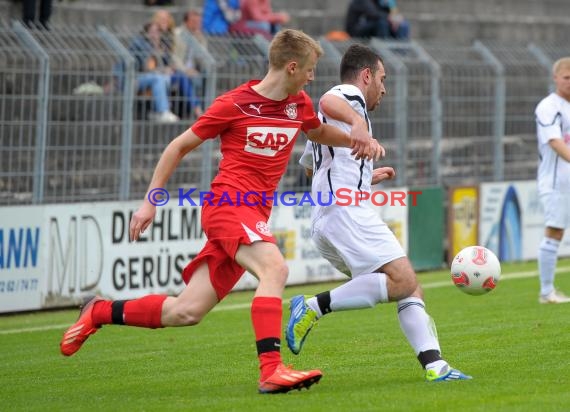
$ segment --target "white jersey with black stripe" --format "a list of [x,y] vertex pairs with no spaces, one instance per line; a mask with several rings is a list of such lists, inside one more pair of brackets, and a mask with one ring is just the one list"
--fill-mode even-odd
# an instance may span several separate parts
[[535,111],[537,130],[539,161],[540,161],[537,174],[538,180],[538,187],[539,193],[548,193],[553,191],[570,192],[570,163],[561,158],[552,148],[548,143],[553,139],[561,139],[565,142],[567,146],[570,146],[570,103],[556,93],[551,93],[538,104]]
[[[352,154],[350,148],[332,147],[308,141],[300,163],[306,167],[312,167],[313,172],[312,191],[312,199],[317,203],[317,195],[325,204],[330,197],[329,193],[335,194],[339,189],[343,189],[343,195],[349,194],[353,199],[356,192],[370,192],[373,163],[368,160],[356,160]],[[358,113],[367,120],[369,132],[371,129],[371,124],[367,114],[367,109],[364,97],[359,88],[353,85],[341,84],[330,89],[326,94],[332,94],[343,99]],[[318,115],[322,122],[332,125],[350,134],[351,125],[342,122],[327,118],[320,109]],[[320,205],[316,204],[314,213],[319,214]],[[310,162],[312,157],[312,166]]]

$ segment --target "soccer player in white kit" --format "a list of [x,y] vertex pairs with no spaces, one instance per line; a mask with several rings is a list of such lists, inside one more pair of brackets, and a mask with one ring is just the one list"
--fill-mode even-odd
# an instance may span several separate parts
[[[299,295],[291,298],[290,317],[286,332],[287,343],[293,353],[298,354],[308,334],[318,319],[330,312],[374,307],[378,303],[397,302],[397,310],[401,327],[423,368],[428,381],[462,380],[472,378],[451,367],[443,358],[432,318],[426,313],[422,290],[410,262],[395,236],[373,208],[369,200],[347,206],[336,205],[334,199],[330,206],[315,205],[312,212],[312,237],[322,255],[338,269],[352,279],[338,287],[311,297]],[[367,112],[376,108],[385,92],[385,71],[381,57],[370,48],[355,43],[347,50],[342,59],[340,71],[342,84],[335,86],[322,96],[319,106],[319,114],[324,122],[348,132],[356,128],[372,129]],[[328,204],[328,196],[340,189],[349,189],[354,193],[370,193],[371,185],[394,176],[394,169],[387,167],[374,169],[371,161],[356,160],[349,149],[337,148],[308,142],[300,163],[313,173],[312,194],[314,199],[320,195]]]
[[553,78],[556,90],[543,99],[537,106],[535,112],[537,129],[538,147],[540,163],[538,169],[538,192],[545,216],[545,233],[538,250],[538,261],[540,280],[540,288],[539,303],[565,303],[570,302],[570,297],[554,288],[555,269],[557,261],[558,249],[566,228],[570,226],[570,57],[565,57],[555,62],[553,66]]

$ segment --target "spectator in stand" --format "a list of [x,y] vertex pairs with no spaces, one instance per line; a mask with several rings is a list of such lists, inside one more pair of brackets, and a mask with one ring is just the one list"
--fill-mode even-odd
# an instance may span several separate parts
[[195,50],[193,50],[191,44],[188,39],[192,36],[205,50],[207,47],[207,40],[201,28],[202,22],[202,14],[193,8],[184,15],[184,23],[174,29],[174,51],[173,58],[178,67],[182,70],[186,72],[188,76],[193,78],[200,75],[200,64]]
[[135,58],[135,68],[137,73],[136,80],[136,87],[138,93],[144,92],[150,89],[152,94],[154,112],[149,115],[149,119],[167,123],[175,122],[179,120],[178,116],[170,111],[169,95],[170,83],[170,74],[164,66],[163,53],[161,49],[155,47],[156,43],[160,44],[160,38],[161,34],[160,29],[157,23],[149,23],[145,25],[144,32],[134,38],[128,49]]
[[[186,74],[191,80],[194,86],[201,82],[201,69],[198,55],[189,40],[189,37],[193,37],[202,47],[207,48],[207,40],[201,28],[202,24],[202,14],[197,10],[191,8],[184,16],[184,23],[174,29],[174,51],[172,59],[175,69]],[[191,102],[191,107],[196,117],[200,116],[203,111],[200,103],[193,98]],[[196,96],[196,90],[193,86],[193,96]]]
[[144,0],[144,4],[148,6],[160,6],[171,5],[173,4],[173,0]]
[[169,68],[170,78],[172,86],[177,88],[183,99],[180,105],[176,105],[179,116],[186,117],[190,112],[197,116],[201,115],[203,111],[197,100],[192,77],[196,73],[187,73],[184,63],[173,58],[175,46],[175,36],[174,32],[175,26],[175,21],[171,13],[164,9],[160,9],[155,12],[151,21],[158,25],[161,34],[159,39],[153,38],[153,45],[156,50],[160,50],[163,65]]
[[400,40],[405,40],[409,39],[409,23],[399,11],[397,5],[396,0],[378,0],[381,7],[388,11],[389,33],[392,38]]
[[229,33],[231,25],[238,22],[241,19],[240,0],[205,0],[203,8],[202,27],[204,33],[212,35],[226,35]]
[[174,18],[170,12],[164,9],[158,9],[153,15],[151,22],[155,23],[158,25],[161,32],[161,40],[164,44],[167,49],[172,50],[173,46],[174,38],[174,30],[176,26]]
[[24,23],[29,27],[35,27],[48,29],[48,23],[51,15],[52,9],[52,0],[40,0],[39,21],[39,25],[36,25],[36,12],[37,0],[22,0],[22,18]]
[[383,39],[407,39],[409,35],[409,24],[403,18],[396,7],[395,0],[352,0],[349,5],[346,18],[346,31],[350,36],[364,38],[375,37]]
[[[178,27],[178,29],[185,29],[205,48],[207,48],[207,40],[202,29],[202,14],[199,10],[195,9],[190,9],[184,16],[184,24]],[[176,28],[175,30],[175,37],[176,35]]]
[[242,17],[234,31],[248,34],[255,33],[259,33],[270,39],[280,30],[282,25],[287,24],[290,20],[290,15],[286,12],[273,12],[270,0],[241,0],[241,9]]

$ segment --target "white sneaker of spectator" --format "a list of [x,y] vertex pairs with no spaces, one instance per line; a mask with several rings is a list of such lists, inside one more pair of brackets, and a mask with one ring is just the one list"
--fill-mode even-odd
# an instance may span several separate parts
[[80,85],[73,89],[73,94],[76,95],[103,95],[105,91],[103,87],[99,86],[97,83],[93,82],[88,82]]
[[158,113],[154,112],[149,114],[149,120],[150,120],[162,123],[172,123],[180,121],[179,117],[173,113],[169,111],[165,111],[167,112]]

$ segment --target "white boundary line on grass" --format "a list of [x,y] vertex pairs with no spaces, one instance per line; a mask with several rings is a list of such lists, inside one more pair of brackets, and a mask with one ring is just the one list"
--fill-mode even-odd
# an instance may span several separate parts
[[[0,330],[0,335],[4,335],[24,333],[60,329],[64,330],[71,325],[67,322],[66,324],[50,325],[24,328],[5,330]],[[506,280],[527,278],[539,276],[537,271],[528,271],[526,272],[503,274],[501,277],[501,282]],[[233,304],[218,306],[211,311],[225,311],[246,309],[250,307],[252,303],[243,303],[241,304]],[[452,281],[439,281],[437,282],[433,282],[422,284],[422,288],[427,289],[453,286]],[[556,268],[556,272],[570,271],[570,266]],[[289,302],[285,301],[282,303],[286,304]],[[419,277],[421,280],[421,275]]]

